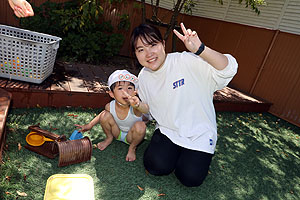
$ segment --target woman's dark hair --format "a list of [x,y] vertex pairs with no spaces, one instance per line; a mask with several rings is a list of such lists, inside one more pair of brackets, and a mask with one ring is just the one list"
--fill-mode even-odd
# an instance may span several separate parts
[[147,24],[142,24],[138,26],[132,31],[130,42],[131,50],[131,54],[134,59],[134,63],[136,67],[141,68],[143,68],[142,67],[138,61],[135,54],[136,46],[138,38],[141,38],[142,42],[144,42],[147,44],[151,44],[156,43],[163,42],[163,39],[159,29],[154,26]]

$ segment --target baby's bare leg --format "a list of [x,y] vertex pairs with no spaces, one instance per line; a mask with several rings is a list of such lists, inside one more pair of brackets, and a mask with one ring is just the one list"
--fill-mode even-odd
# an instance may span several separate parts
[[144,122],[140,121],[134,124],[129,131],[126,137],[127,142],[130,144],[126,158],[126,161],[132,161],[136,160],[136,148],[139,143],[144,139],[146,131],[146,126]]
[[120,132],[119,128],[116,123],[113,117],[110,112],[109,112],[105,110],[100,113],[100,123],[103,130],[106,135],[106,139],[103,141],[98,143],[97,145],[98,149],[103,150],[112,142],[114,137],[117,138]]

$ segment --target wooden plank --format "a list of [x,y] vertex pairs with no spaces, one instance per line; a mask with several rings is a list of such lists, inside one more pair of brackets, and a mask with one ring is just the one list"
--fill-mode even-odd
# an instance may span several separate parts
[[225,102],[223,101],[236,102],[245,102],[252,103],[254,102],[259,103],[263,103],[263,101],[259,100],[239,91],[229,87],[226,87],[221,90],[216,91],[214,94],[214,100],[216,101],[220,101]]
[[82,93],[79,92],[75,93],[68,94],[64,93],[52,93],[50,96],[51,107],[64,107],[68,106],[77,107],[79,106],[87,108],[104,108],[104,107],[107,103],[111,101],[111,100],[110,96],[106,93]]
[[0,78],[0,88],[5,88],[7,83],[7,79],[3,78]]
[[100,92],[104,89],[102,89],[103,86],[99,84],[99,83],[95,78],[93,73],[90,67],[90,65],[82,65],[82,64],[78,66],[78,68],[81,74],[87,88],[90,93],[95,93]]
[[0,164],[2,160],[2,152],[4,148],[6,137],[6,132],[5,128],[6,124],[6,120],[8,113],[9,108],[11,100],[11,94],[8,92],[0,88]]
[[29,89],[31,91],[45,91],[43,92],[51,91],[51,83],[47,82],[48,83],[40,84],[41,85],[35,84],[30,84]]
[[8,80],[6,85],[6,89],[10,89],[23,90],[28,90],[30,85],[29,83],[15,80]]
[[52,106],[57,107],[63,107],[67,106],[76,107],[80,106],[86,108],[104,108],[107,103],[111,101],[111,100],[110,96],[106,93],[82,93],[76,92],[78,93],[74,93],[67,95],[62,93],[60,94],[53,94],[52,105]]
[[29,89],[31,91],[50,91],[51,89],[52,81],[51,76],[49,77],[40,84],[33,84],[35,83],[30,84]]
[[71,89],[70,90],[69,82],[67,81],[59,81],[52,83],[53,84],[49,87],[51,87],[51,92],[56,92],[58,91],[65,92],[69,93]]
[[105,71],[101,68],[103,67],[97,66],[93,66],[95,65],[91,66],[90,67],[90,68],[94,76],[94,79],[98,81],[97,82],[101,85],[103,91],[107,91],[108,90],[107,83],[107,82],[109,75],[108,76],[106,72],[105,74]]
[[82,76],[79,71],[79,70],[76,65],[66,64],[65,63],[64,67],[67,73],[66,78],[67,76],[70,88],[70,92],[88,92],[87,86],[85,84],[82,78]]
[[221,111],[242,112],[267,112],[272,104],[264,101],[263,100],[259,100],[253,97],[234,89],[229,87],[226,87],[221,90],[215,92],[213,100],[215,109],[217,111]]
[[47,91],[39,90],[41,91],[32,91],[28,92],[27,98],[28,96],[28,102],[27,107],[48,107],[50,106],[49,97],[49,93],[45,92]]
[[94,93],[95,94],[90,94],[85,98],[89,100],[86,102],[84,102],[85,107],[92,108],[104,108],[106,104],[110,102],[112,100],[110,96],[106,93],[102,93],[98,94]]
[[8,24],[6,20],[7,12],[7,10],[9,6],[8,1],[0,1],[0,23],[3,24]]
[[[103,65],[102,69],[104,73],[106,76],[106,81],[110,75],[116,70],[117,70],[115,67],[109,64],[105,65]],[[123,69],[123,65],[122,67],[121,65],[119,69]]]
[[16,108],[27,108],[29,103],[28,102],[28,90],[14,89],[7,89],[7,91],[11,92],[12,96],[12,98],[11,107]]
[[[116,65],[118,64],[129,71],[133,73],[137,72],[130,68],[120,59],[109,64],[103,64],[99,66],[83,64],[56,63],[52,75],[47,78],[42,84],[36,84],[10,80],[0,78],[0,85],[8,91],[12,93],[13,100],[11,104],[12,107],[35,107],[38,105],[42,107],[49,106],[59,107],[72,106],[92,107],[95,108],[103,107],[110,101],[110,97],[104,92],[108,89],[107,84],[107,80],[110,74],[117,69]],[[214,95],[214,103],[216,111],[227,111],[250,112],[263,112],[268,110],[271,104],[248,95],[229,87],[225,87],[223,90],[217,91]]]
[[53,72],[52,74],[49,78],[50,81],[48,82],[51,82],[51,87],[50,85],[51,91],[51,92],[55,92],[54,93],[58,91],[65,92],[70,92],[70,88],[68,80],[68,76],[67,78],[66,73],[64,66],[64,64],[60,62],[56,62],[54,66]]
[[71,88],[70,90],[69,82],[67,81],[59,81],[54,83],[50,86],[51,88],[51,92],[55,92],[59,91],[64,92],[68,92],[66,93],[70,92]]
[[8,107],[10,103],[11,98],[11,94],[8,92],[2,89],[0,89],[0,137],[2,133],[3,133],[5,124],[6,116],[7,118]]
[[61,107],[71,106],[70,103],[70,101],[72,101],[71,95],[68,91],[68,93],[64,92],[55,92],[53,91],[50,95],[50,99],[51,105],[49,106],[58,108]]
[[266,103],[258,103],[252,102],[254,103],[245,102],[241,102],[235,101],[237,102],[229,101],[219,101],[215,102],[214,100],[214,103],[215,111],[220,112],[226,111],[227,112],[267,112],[269,109],[271,105]]

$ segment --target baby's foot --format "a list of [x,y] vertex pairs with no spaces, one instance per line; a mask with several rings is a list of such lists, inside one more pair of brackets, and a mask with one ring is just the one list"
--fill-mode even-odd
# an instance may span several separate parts
[[113,139],[107,139],[107,137],[104,141],[100,142],[97,144],[97,148],[102,151],[103,150],[109,145],[111,144],[112,140]]
[[135,149],[133,149],[129,148],[128,151],[128,153],[126,157],[126,161],[132,161],[136,160],[136,153]]

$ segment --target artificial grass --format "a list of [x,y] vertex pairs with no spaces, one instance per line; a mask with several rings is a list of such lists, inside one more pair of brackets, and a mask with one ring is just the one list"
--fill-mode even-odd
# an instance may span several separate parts
[[[299,152],[300,138],[300,128],[266,113],[239,113],[227,112],[217,113],[218,131],[219,136],[215,154],[210,168],[210,172],[203,184],[199,187],[193,188],[188,188],[179,183],[174,174],[160,177],[151,175],[145,172],[142,161],[143,153],[149,142],[154,126],[151,122],[148,126],[145,141],[137,148],[137,160],[133,162],[126,162],[125,157],[127,153],[128,145],[115,141],[103,151],[94,148],[91,161],[85,162],[64,167],[57,167],[58,158],[50,159],[30,151],[22,147],[26,144],[25,137],[29,133],[28,126],[40,123],[40,127],[57,134],[65,134],[68,138],[75,129],[74,124],[82,124],[87,123],[102,110],[98,109],[66,108],[62,109],[42,108],[31,108],[29,109],[11,109],[7,119],[8,130],[7,135],[7,148],[4,153],[3,163],[0,167],[0,199],[32,199],[36,200],[43,199],[47,179],[54,174],[89,174],[93,179],[94,183],[95,199],[113,200],[128,199],[203,199],[207,200],[224,199],[300,199],[300,156]],[[89,137],[94,145],[103,140],[105,136],[99,124],[84,135]],[[25,192],[28,196],[20,196],[17,192]]]

